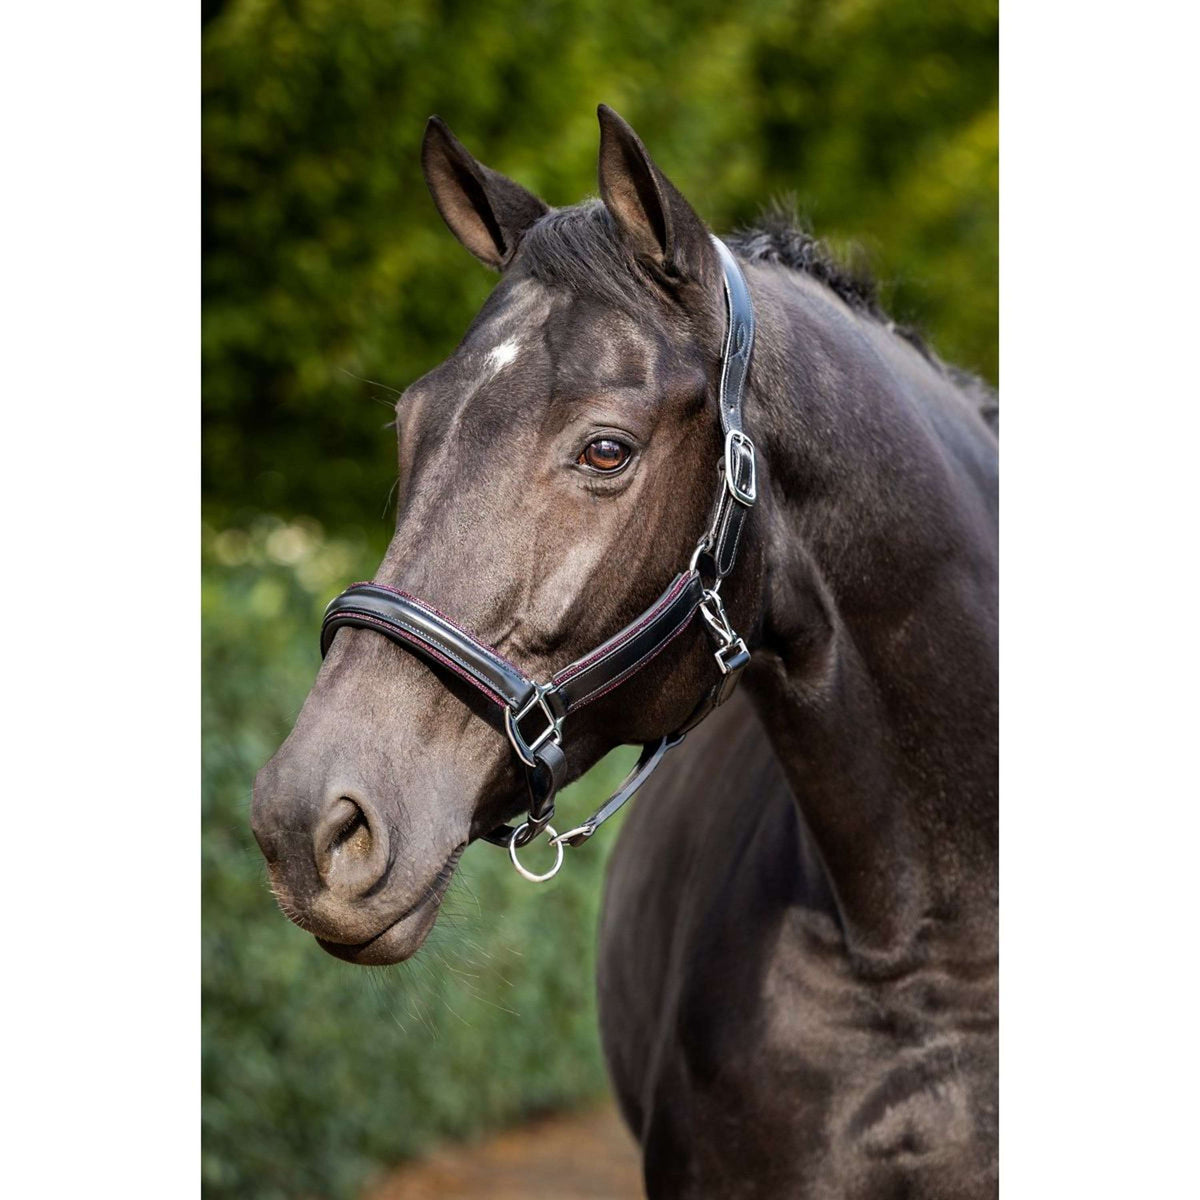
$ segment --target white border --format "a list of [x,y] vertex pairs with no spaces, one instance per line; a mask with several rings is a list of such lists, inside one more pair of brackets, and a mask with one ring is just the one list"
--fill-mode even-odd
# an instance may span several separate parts
[[1178,1196],[1194,1191],[1195,947],[1196,772],[1194,767],[1197,598],[1195,492],[1199,451],[1194,331],[1196,246],[1194,13],[1184,5],[1011,4],[1002,13],[1002,233],[1001,348],[1003,453],[1002,518],[1002,1063],[1002,1193],[1014,1197]]
[[[85,1193],[110,1182],[126,1197],[174,1195],[195,1186],[198,1142],[198,261],[198,14],[190,5],[8,5],[0,32],[5,184],[0,191],[4,312],[2,481],[5,522],[6,848],[2,898],[7,930],[7,1190],[15,1195]],[[1003,10],[1002,356],[1005,444],[1003,519],[1003,1190],[1010,1197],[1181,1195],[1189,1185],[1196,1059],[1194,957],[1196,582],[1195,484],[1198,455],[1192,295],[1196,273],[1193,17],[1186,5],[1012,5]]]
[[191,5],[7,4],[0,19],[0,105],[4,150],[0,210],[2,318],[4,577],[4,860],[5,997],[6,1195],[176,1196],[196,1189],[199,1177],[199,752],[199,102],[198,9]]

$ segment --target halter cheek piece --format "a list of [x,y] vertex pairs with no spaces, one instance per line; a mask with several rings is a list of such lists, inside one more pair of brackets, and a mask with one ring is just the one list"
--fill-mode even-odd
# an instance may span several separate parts
[[[686,570],[676,576],[654,604],[613,637],[553,675],[548,683],[534,682],[503,656],[424,601],[378,583],[354,583],[328,605],[321,628],[321,653],[326,655],[339,628],[349,626],[376,631],[412,653],[457,675],[500,711],[512,749],[526,768],[529,796],[528,817],[516,828],[502,825],[483,837],[496,845],[507,846],[517,871],[533,882],[551,878],[563,863],[563,844],[578,847],[626,803],[685,734],[731,695],[750,656],[744,642],[730,626],[720,594],[721,583],[734,567],[744,522],[756,501],[755,448],[743,428],[743,391],[755,335],[753,307],[742,271],[724,242],[713,238],[723,269],[727,318],[718,401],[725,449],[718,465],[719,486],[710,526],[698,543]],[[681,728],[643,746],[639,759],[616,792],[584,823],[560,835],[551,826],[555,797],[566,776],[566,759],[562,748],[564,720],[637,673],[688,627],[698,611],[713,642],[719,677]],[[520,864],[515,852],[546,830],[558,854],[554,867],[544,875],[534,875]]]

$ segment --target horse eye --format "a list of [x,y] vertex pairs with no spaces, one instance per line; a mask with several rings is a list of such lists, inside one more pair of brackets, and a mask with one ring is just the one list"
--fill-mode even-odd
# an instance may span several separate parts
[[629,460],[632,452],[630,448],[618,440],[610,438],[601,438],[590,443],[576,460],[578,464],[587,466],[597,471],[608,473],[612,473],[624,467]]

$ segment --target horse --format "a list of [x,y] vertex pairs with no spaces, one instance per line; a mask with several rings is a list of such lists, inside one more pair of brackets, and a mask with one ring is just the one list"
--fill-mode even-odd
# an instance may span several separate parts
[[[516,852],[545,831],[558,853],[587,839],[605,813],[561,836],[550,825],[554,792],[620,743],[647,747],[618,803],[652,771],[610,858],[599,937],[598,990],[603,1047],[622,1114],[640,1145],[648,1197],[983,1197],[998,1191],[997,410],[990,391],[888,320],[866,285],[780,216],[719,243],[621,116],[600,106],[599,198],[558,210],[474,158],[437,117],[427,124],[421,166],[438,210],[457,239],[501,278],[453,355],[406,390],[397,404],[399,500],[395,533],[372,582],[349,589],[326,618],[324,661],[289,738],[256,777],[250,821],[285,913],[335,956],[360,965],[401,962],[420,949],[465,847],[488,837]],[[610,669],[578,706],[568,683],[653,634],[634,666]],[[733,523],[733,555],[722,563],[711,532]],[[720,407],[728,389],[738,393],[736,421]]]

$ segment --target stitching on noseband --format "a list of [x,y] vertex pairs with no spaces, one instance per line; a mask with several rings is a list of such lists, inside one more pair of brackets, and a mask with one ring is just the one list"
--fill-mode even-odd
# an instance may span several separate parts
[[555,683],[564,683],[574,678],[585,669],[608,658],[617,653],[631,641],[661,613],[673,601],[688,583],[688,575],[680,576],[679,582],[632,626],[606,649],[602,646],[588,656],[565,668],[552,677]]
[[503,697],[483,683],[474,675],[466,662],[445,648],[434,647],[418,630],[404,622],[391,617],[386,621],[367,613],[353,610],[346,610],[355,622],[363,622],[385,632],[396,628],[409,634],[408,640],[414,643],[457,675],[483,692],[499,706],[504,707],[508,703]]

